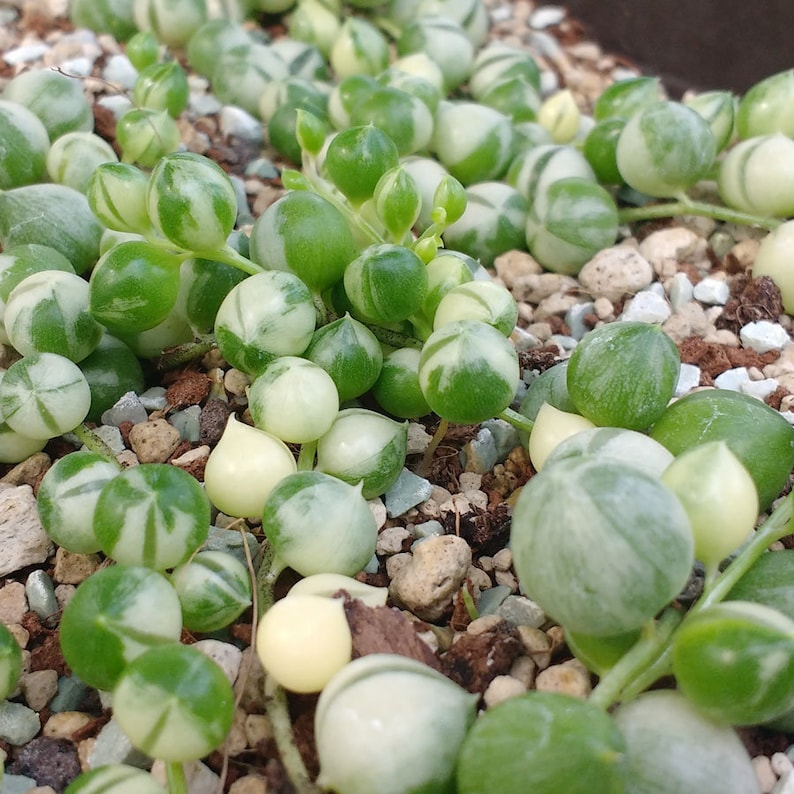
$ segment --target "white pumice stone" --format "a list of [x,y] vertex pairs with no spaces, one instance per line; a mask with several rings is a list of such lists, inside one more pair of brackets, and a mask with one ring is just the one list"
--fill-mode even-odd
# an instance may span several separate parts
[[762,320],[749,323],[742,327],[739,334],[743,346],[752,349],[761,354],[773,350],[781,350],[790,340],[788,332],[778,323]]
[[694,287],[693,294],[695,299],[709,305],[725,305],[730,297],[730,288],[726,282],[712,278],[705,278]]

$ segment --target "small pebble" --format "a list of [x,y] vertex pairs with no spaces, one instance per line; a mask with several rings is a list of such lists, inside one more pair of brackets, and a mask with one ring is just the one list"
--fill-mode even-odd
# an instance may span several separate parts
[[21,704],[10,701],[2,701],[0,705],[0,738],[15,746],[21,746],[31,741],[38,733],[41,728],[38,715],[35,711]]
[[698,386],[700,382],[701,370],[697,365],[682,363],[680,367],[678,380],[674,392],[674,397],[680,397],[689,392]]
[[794,763],[785,753],[779,752],[773,754],[770,759],[771,766],[773,771],[778,777],[782,777],[784,774],[792,772],[794,769]]
[[693,295],[695,299],[705,304],[722,306],[726,304],[730,296],[730,289],[728,283],[719,279],[709,278],[704,278],[694,286]]
[[538,691],[556,692],[582,698],[586,698],[590,693],[592,689],[590,674],[581,663],[574,659],[566,662],[548,667],[537,675],[535,684]]
[[477,473],[483,474],[491,470],[498,460],[498,454],[495,439],[487,428],[481,427],[475,438],[465,444],[460,453],[461,462],[465,470]]
[[71,738],[72,735],[92,721],[93,717],[89,714],[79,711],[63,711],[54,713],[49,717],[43,728],[43,734],[53,738]]
[[167,390],[163,387],[153,386],[142,393],[139,398],[141,403],[147,411],[165,410],[168,405],[168,401],[166,395]]
[[40,43],[16,47],[3,53],[2,57],[5,62],[10,65],[15,65],[32,62],[38,60],[47,53],[49,49],[48,45]]
[[528,626],[532,628],[539,628],[547,621],[547,617],[539,605],[524,596],[510,595],[497,607],[496,613],[513,626]]
[[752,349],[761,354],[773,350],[781,351],[791,340],[787,331],[780,324],[762,320],[746,324],[740,329],[739,336],[744,347]]
[[445,534],[445,529],[441,523],[433,519],[414,525],[414,536],[418,539],[432,537],[437,537]]
[[735,391],[741,391],[743,384],[748,383],[750,380],[748,371],[746,367],[739,367],[726,370],[719,375],[714,380],[714,384],[717,388]]
[[179,432],[181,439],[194,443],[199,441],[200,433],[200,425],[201,405],[192,405],[184,409],[173,413],[170,417],[170,424]]
[[127,764],[145,769],[149,767],[151,760],[142,752],[134,748],[114,718],[110,719],[102,728],[97,736],[88,758],[90,768],[95,768],[99,766],[116,763]]
[[101,425],[92,431],[115,455],[119,454],[126,448],[119,428],[113,425]]
[[76,711],[81,703],[83,703],[90,691],[90,687],[78,678],[71,676],[61,676],[58,681],[58,688],[57,693],[52,699],[50,703],[50,709],[52,713]]
[[536,30],[542,30],[549,27],[557,26],[565,19],[566,11],[563,7],[559,6],[548,5],[537,7],[531,14],[528,20],[529,26]]
[[22,775],[17,775],[5,773],[2,780],[2,788],[0,791],[3,794],[29,794],[36,787],[37,783],[35,779]]
[[147,421],[148,416],[147,412],[140,399],[133,391],[126,393],[109,409],[101,414],[101,420],[102,424],[119,426],[124,422],[128,421],[134,424]]
[[28,610],[28,605],[24,586],[21,582],[9,581],[0,589],[0,622],[7,626],[21,623],[25,614]]
[[223,671],[230,683],[234,685],[242,664],[242,651],[234,645],[214,639],[209,638],[197,641],[192,645],[195,649],[200,651],[217,664]]
[[452,599],[464,580],[472,559],[471,549],[467,541],[453,535],[445,535],[440,537],[431,537],[418,544],[407,563],[397,571],[391,581],[389,590],[393,600],[408,609],[421,619],[431,622],[440,618],[451,604]]
[[751,379],[746,382],[741,383],[739,389],[742,393],[764,400],[779,387],[778,381],[774,379],[768,378],[769,379],[753,380]]
[[45,669],[25,673],[20,679],[19,685],[27,705],[35,711],[42,711],[58,691],[58,675],[56,670]]
[[31,610],[35,612],[43,622],[60,609],[55,596],[53,581],[45,571],[37,569],[31,572],[26,581],[25,589],[27,600]]
[[552,642],[547,634],[539,629],[528,626],[518,626],[517,629],[518,636],[524,647],[526,655],[530,657],[535,663],[540,671],[549,667],[551,661],[552,649]]
[[771,763],[768,756],[760,755],[750,759],[762,794],[770,794],[774,787],[777,781],[777,777],[772,769]]
[[631,295],[647,288],[653,282],[654,270],[648,259],[635,249],[627,245],[621,245],[603,249],[583,266],[578,276],[580,284],[594,298],[602,297],[612,301],[620,300],[624,295]]
[[[217,794],[220,787],[220,779],[217,774],[201,761],[189,761],[183,763],[188,792],[192,794]],[[151,767],[151,776],[163,785],[167,786],[167,775],[165,762],[157,759]]]
[[239,778],[229,787],[229,794],[267,794],[270,790],[266,779],[258,775],[250,774]]
[[585,322],[585,317],[593,313],[595,309],[594,302],[587,302],[574,305],[566,314],[564,320],[571,332],[571,336],[579,341],[590,329],[589,325]]
[[496,445],[497,459],[498,462],[503,462],[514,448],[521,445],[521,441],[517,430],[509,423],[502,419],[497,418],[494,418],[483,421],[482,427],[490,432]]
[[625,321],[636,321],[648,323],[663,323],[671,316],[672,312],[671,306],[665,298],[648,289],[639,292],[629,301],[620,318]]
[[387,527],[380,531],[377,538],[376,553],[381,556],[391,555],[403,552],[403,544],[411,538],[411,534],[407,528],[396,526],[394,527]]
[[165,419],[157,419],[150,421],[145,421],[134,425],[131,429],[129,435],[129,443],[141,463],[164,463],[176,449],[181,440],[180,432]]
[[772,790],[771,794],[794,794],[794,772],[790,771],[783,774],[777,782]]
[[253,143],[260,143],[264,141],[262,123],[244,110],[235,106],[224,106],[220,113],[220,130],[225,137],[234,138]]
[[408,510],[429,498],[432,491],[432,485],[428,480],[415,474],[404,467],[397,479],[386,492],[383,497],[388,517],[396,517],[402,515]]
[[524,694],[528,689],[522,681],[510,675],[498,675],[493,678],[483,694],[483,701],[486,707],[490,707],[514,697]]
[[53,544],[44,529],[39,518],[36,499],[30,485],[13,486],[0,483],[0,548],[2,552],[0,559],[0,577],[5,576],[27,567],[45,562],[53,552]]

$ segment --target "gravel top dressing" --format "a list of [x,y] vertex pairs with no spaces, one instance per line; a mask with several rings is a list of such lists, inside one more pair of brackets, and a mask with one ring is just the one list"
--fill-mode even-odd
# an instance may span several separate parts
[[27,0],[0,9],[0,794],[221,794],[492,794],[646,794],[791,794],[794,790],[794,542],[790,477],[794,466],[794,71],[769,75],[739,96],[718,88],[671,99],[662,80],[598,45],[566,8],[518,0]]

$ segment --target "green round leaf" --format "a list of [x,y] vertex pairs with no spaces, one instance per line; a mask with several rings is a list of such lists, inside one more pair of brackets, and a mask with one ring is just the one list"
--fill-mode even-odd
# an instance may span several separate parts
[[234,713],[234,694],[230,683],[218,664],[200,651],[190,646],[175,643],[149,649],[133,660],[122,673],[113,691],[113,715],[133,745],[151,757],[173,762],[196,760],[208,754],[223,742],[232,724]]
[[457,781],[459,794],[490,794],[495,791],[505,794],[520,794],[531,791],[563,791],[567,794],[609,794],[622,790],[624,740],[610,716],[596,707],[574,697],[552,692],[529,692],[499,704],[483,713],[471,728],[461,750],[457,768]]
[[680,592],[688,579],[693,562],[694,546],[689,521],[677,497],[657,479],[635,466],[585,455],[561,460],[545,468],[524,486],[513,513],[511,544],[516,572],[524,592],[568,630],[598,636],[618,635],[641,627]]
[[708,441],[723,440],[751,474],[758,490],[760,509],[765,511],[784,488],[794,463],[794,430],[779,413],[754,397],[737,392],[725,390],[704,390],[688,394],[671,404],[662,414],[651,430],[651,436],[677,455],[685,450]]
[[597,425],[642,430],[646,429],[662,415],[674,393],[680,366],[680,357],[674,342],[657,326],[640,322],[625,321],[605,325],[588,332],[577,345],[572,353],[566,375],[568,392],[578,412]]
[[94,516],[94,530],[102,551],[121,564],[142,565],[158,570],[174,567],[187,559],[208,537],[210,522],[210,505],[206,494],[199,482],[182,469],[163,463],[151,463],[139,465],[123,471],[107,483],[100,493]]
[[178,642],[182,626],[180,605],[175,591],[162,575],[144,567],[115,565],[101,569],[82,582],[64,610],[60,625],[60,640],[64,657],[74,673],[89,685],[104,690],[112,689],[121,673],[132,660],[149,647]]

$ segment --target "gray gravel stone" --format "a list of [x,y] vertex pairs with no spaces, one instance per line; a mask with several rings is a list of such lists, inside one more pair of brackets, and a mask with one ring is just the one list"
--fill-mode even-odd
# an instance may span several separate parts
[[142,403],[140,398],[132,391],[126,393],[109,409],[102,414],[101,419],[103,424],[118,426],[123,422],[128,421],[134,424],[145,422],[148,417],[146,409]]
[[513,626],[528,626],[534,628],[539,628],[546,622],[547,618],[541,607],[526,597],[509,594],[494,612]]
[[461,462],[465,470],[482,474],[491,470],[498,460],[498,452],[496,442],[489,429],[481,427],[475,438],[465,444],[460,453]]
[[139,750],[135,749],[118,724],[112,717],[101,729],[91,750],[88,757],[88,764],[92,768],[109,764],[122,763],[144,769],[148,768],[151,763],[151,759]]
[[397,479],[385,493],[383,498],[388,516],[393,518],[399,516],[429,498],[432,491],[432,485],[428,480],[415,474],[404,467]]
[[31,572],[26,581],[25,589],[26,595],[30,608],[44,621],[58,611],[59,607],[54,590],[54,585],[51,578],[45,571],[37,569]]
[[40,721],[37,713],[28,707],[21,704],[9,701],[2,701],[0,705],[0,738],[16,746],[21,746],[31,741],[40,730]]

